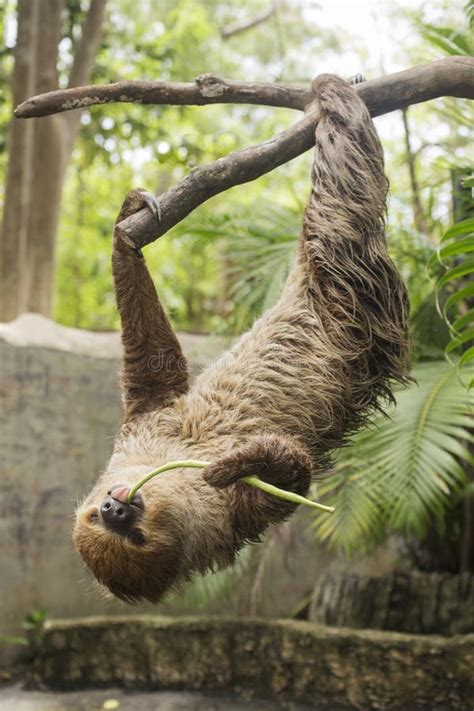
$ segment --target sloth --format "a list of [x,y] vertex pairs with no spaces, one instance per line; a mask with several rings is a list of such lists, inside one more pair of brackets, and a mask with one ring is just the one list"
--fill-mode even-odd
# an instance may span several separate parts
[[[305,496],[312,478],[328,468],[332,453],[392,397],[391,381],[408,381],[409,351],[407,332],[408,303],[405,287],[386,250],[385,219],[388,182],[384,172],[383,152],[367,108],[349,83],[333,75],[320,75],[312,87],[318,111],[310,197],[304,215],[295,262],[276,305],[263,315],[237,343],[189,385],[186,361],[157,294],[140,250],[116,227],[120,221],[147,205],[156,211],[156,206],[149,194],[139,188],[128,193],[114,229],[112,264],[117,303],[122,323],[124,419],[109,464],[76,513],[73,540],[78,551],[101,585],[125,602],[158,601],[197,574],[230,566],[244,544],[258,541],[268,526],[284,521],[297,507],[240,481],[247,474]],[[205,469],[179,469],[159,474],[128,503],[130,488],[145,474],[171,460],[199,459],[211,462]]]

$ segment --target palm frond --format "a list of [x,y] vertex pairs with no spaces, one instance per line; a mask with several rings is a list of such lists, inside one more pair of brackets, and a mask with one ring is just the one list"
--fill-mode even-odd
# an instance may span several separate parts
[[240,209],[238,216],[231,213],[204,213],[190,221],[186,226],[178,226],[173,233],[182,237],[215,240],[220,240],[225,254],[227,264],[225,277],[228,281],[230,296],[233,302],[232,317],[235,331],[241,331],[248,327],[256,317],[276,302],[293,262],[296,250],[298,233],[300,229],[301,217],[299,210],[282,207],[275,204],[262,210],[256,206]]
[[463,32],[458,29],[447,27],[439,27],[429,24],[419,23],[420,32],[423,38],[445,54],[453,56],[455,55],[472,56],[472,41],[468,33]]
[[[473,460],[467,445],[473,441],[473,424],[474,396],[464,388],[458,377],[456,368],[444,360],[418,365],[413,373],[418,383],[396,393],[396,406],[388,412],[389,417],[378,416],[372,427],[359,433],[348,447],[338,454],[335,470],[321,486],[320,493],[325,502],[336,507],[336,512],[329,517],[317,514],[313,524],[318,538],[346,551],[373,546],[388,530],[423,537],[433,522],[442,527],[444,518],[466,486],[465,465]],[[474,374],[472,364],[468,369]]]
[[[462,365],[474,362],[474,310],[472,306],[472,298],[474,294],[474,286],[471,282],[474,277],[474,257],[470,255],[474,252],[474,218],[472,217],[456,224],[446,231],[437,252],[429,261],[429,266],[431,270],[440,264],[443,271],[437,280],[436,289],[438,308],[450,331],[451,339],[446,348],[446,355],[449,359],[452,353],[458,352],[460,356],[459,364]],[[446,299],[446,289],[451,295]]]

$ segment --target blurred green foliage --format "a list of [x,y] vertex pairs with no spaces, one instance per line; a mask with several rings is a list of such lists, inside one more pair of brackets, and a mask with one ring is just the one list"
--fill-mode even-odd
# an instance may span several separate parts
[[[57,253],[55,317],[62,324],[93,329],[118,329],[109,262],[112,224],[127,190],[139,184],[160,194],[195,167],[236,149],[265,139],[288,126],[296,117],[293,111],[249,106],[159,107],[122,104],[95,107],[83,113],[81,132],[69,169],[63,199]],[[236,78],[308,82],[315,70],[330,71],[347,54],[347,76],[359,68],[371,77],[381,72],[375,55],[362,46],[356,35],[319,24],[319,6],[308,2],[279,3],[279,10],[262,25],[224,40],[220,30],[247,20],[261,7],[241,0],[231,4],[216,0],[168,0],[158,4],[149,0],[111,0],[92,82],[107,82],[122,79],[151,79],[189,81],[207,70]],[[309,154],[250,184],[210,200],[158,242],[148,247],[145,254],[159,291],[177,328],[199,332],[237,333],[245,329],[259,313],[274,301],[290,267],[309,184]],[[395,115],[379,120],[392,187],[389,229],[390,249],[408,284],[414,314],[423,313],[416,335],[420,354],[435,355],[444,347],[445,329],[433,318],[433,338],[424,331],[434,313],[433,284],[425,266],[450,220],[450,168],[463,162],[467,153],[467,102],[445,100],[414,107],[410,114],[421,199],[430,234],[420,234],[413,228],[412,203],[401,124]],[[460,52],[468,50],[468,33],[462,26],[454,34],[447,29],[463,9],[438,1],[428,11],[423,3],[416,11],[394,2],[386,4],[378,21],[392,22],[409,32],[410,41],[404,46],[403,67],[439,56],[432,38]],[[79,0],[68,0],[60,52],[60,82],[64,86],[85,4]],[[12,64],[8,43],[0,56],[0,136],[4,136],[10,109],[8,82]],[[0,30],[10,38],[13,7],[12,1],[0,10]],[[0,142],[0,172],[4,171],[5,146]]]

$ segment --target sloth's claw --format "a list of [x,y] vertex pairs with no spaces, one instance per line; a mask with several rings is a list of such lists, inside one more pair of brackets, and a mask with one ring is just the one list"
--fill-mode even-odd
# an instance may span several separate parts
[[[143,208],[145,204],[151,211],[159,223],[161,220],[161,211],[159,203],[156,197],[151,193],[141,188],[136,188],[129,192],[125,200],[118,218],[117,222],[124,220]],[[137,257],[144,258],[141,250],[128,235],[121,231],[119,236],[122,241],[134,252]]]
[[158,221],[159,223],[161,220],[161,210],[160,205],[158,200],[152,193],[144,190],[141,194],[144,201]]
[[353,85],[365,82],[366,80],[365,76],[360,73],[356,73],[358,74],[353,75],[348,79],[349,83]]

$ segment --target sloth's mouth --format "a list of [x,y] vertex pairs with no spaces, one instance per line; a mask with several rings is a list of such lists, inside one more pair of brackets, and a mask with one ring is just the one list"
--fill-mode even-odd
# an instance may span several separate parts
[[134,495],[132,500],[128,502],[129,491],[130,493],[130,487],[120,484],[112,487],[107,491],[107,495],[120,502],[124,505],[128,505],[133,506],[139,509],[144,510],[144,503],[142,495],[139,491]]
[[136,525],[143,514],[144,510],[144,504],[142,496],[138,491],[130,503],[128,500],[130,490],[129,486],[119,485],[110,488],[100,506],[100,514],[102,522],[106,528],[115,533],[128,537],[136,529]]

